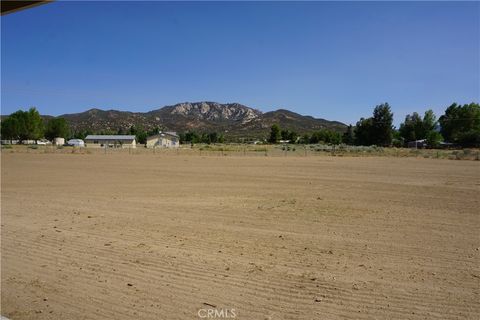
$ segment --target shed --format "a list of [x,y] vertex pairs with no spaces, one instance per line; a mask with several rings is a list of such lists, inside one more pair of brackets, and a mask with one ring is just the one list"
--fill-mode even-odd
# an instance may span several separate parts
[[65,139],[60,137],[56,137],[55,139],[54,137],[53,143],[54,145],[61,146],[65,144]]

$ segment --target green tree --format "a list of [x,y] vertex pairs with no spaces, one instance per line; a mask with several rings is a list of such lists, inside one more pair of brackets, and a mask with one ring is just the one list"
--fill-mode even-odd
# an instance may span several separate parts
[[390,107],[388,103],[384,103],[375,107],[373,114],[373,125],[372,129],[373,137],[371,137],[373,144],[380,146],[387,146],[391,145],[392,140],[393,136],[393,114]]
[[412,141],[425,138],[423,120],[417,112],[414,112],[412,115],[408,114],[405,118],[404,122],[400,124],[399,132],[401,137],[406,141]]
[[304,144],[308,144],[310,140],[310,136],[308,134],[304,134],[304,136],[303,134],[299,141],[299,143]]
[[443,140],[443,138],[440,132],[432,130],[426,135],[427,144],[428,146],[433,148],[438,147]]
[[273,124],[271,127],[271,129],[270,136],[268,141],[271,143],[278,143],[281,137],[280,128],[278,124]]
[[454,103],[445,110],[445,114],[440,117],[439,121],[441,128],[441,133],[446,141],[457,143],[463,146],[476,146],[480,145],[480,105],[477,103],[472,103],[463,105],[458,105]]
[[365,145],[365,146],[374,144],[373,135],[373,118],[366,118],[368,119],[361,118],[356,124],[354,131],[355,143],[357,145]]
[[31,107],[27,113],[27,121],[26,125],[27,129],[27,139],[37,140],[43,137],[44,133],[44,123],[39,113],[36,109],[37,108]]
[[342,140],[345,144],[349,145],[353,145],[355,141],[354,130],[353,126],[351,125],[350,124],[347,128],[346,132],[343,135]]
[[422,122],[423,122],[423,128],[426,138],[426,135],[437,128],[438,122],[434,113],[433,110],[430,109],[425,112]]
[[50,119],[47,123],[45,133],[45,137],[50,140],[52,140],[57,137],[61,137],[65,138],[68,137],[69,133],[69,127],[67,121],[63,118],[59,117],[61,118],[56,118]]
[[12,139],[27,140],[37,140],[43,137],[44,131],[44,124],[42,119],[36,108],[32,107],[28,111],[24,111],[20,110],[13,113],[6,119],[3,121],[7,121],[5,130],[4,128],[4,133]]
[[194,143],[199,143],[200,141],[200,136],[194,131],[190,131],[186,133],[185,134],[185,142],[189,142],[193,144]]
[[20,124],[18,118],[10,116],[2,121],[1,124],[1,133],[2,139],[9,140],[15,140],[19,139],[20,133]]
[[415,112],[411,115],[407,115],[404,122],[400,125],[399,132],[404,141],[413,141],[422,139],[426,139],[428,134],[436,129],[437,123],[436,117],[432,110],[427,110],[424,115],[423,119],[419,114]]

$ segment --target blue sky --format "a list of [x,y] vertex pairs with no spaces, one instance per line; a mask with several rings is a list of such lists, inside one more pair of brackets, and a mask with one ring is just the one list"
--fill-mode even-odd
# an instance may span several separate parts
[[2,114],[8,114],[20,108],[36,106],[42,114],[56,115],[84,111],[90,108],[148,111],[166,105],[187,101],[239,102],[264,111],[286,108],[302,114],[350,123],[371,115],[374,105],[389,101],[395,114],[395,124],[401,122],[406,114],[431,108],[440,116],[451,102],[467,103],[479,101],[480,75],[480,2],[474,2],[233,2],[140,2],[57,2],[1,17],[1,46]]

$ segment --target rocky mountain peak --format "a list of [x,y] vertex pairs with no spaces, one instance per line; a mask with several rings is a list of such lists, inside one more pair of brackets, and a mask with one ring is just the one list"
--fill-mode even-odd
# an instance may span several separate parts
[[238,103],[222,104],[214,102],[205,102],[190,102],[180,103],[172,106],[170,113],[176,115],[182,115],[188,117],[192,117],[197,119],[213,121],[220,121],[224,120],[229,121],[238,121],[245,123],[250,121],[258,117],[263,113],[259,111]]

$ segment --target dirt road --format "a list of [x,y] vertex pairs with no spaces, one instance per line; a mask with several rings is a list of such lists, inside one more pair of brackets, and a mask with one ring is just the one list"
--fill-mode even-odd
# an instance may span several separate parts
[[480,162],[405,158],[263,157],[220,157],[99,154],[2,154],[1,193],[1,289],[2,315],[18,319],[208,319],[208,309],[238,319],[480,319],[480,223],[479,210]]

